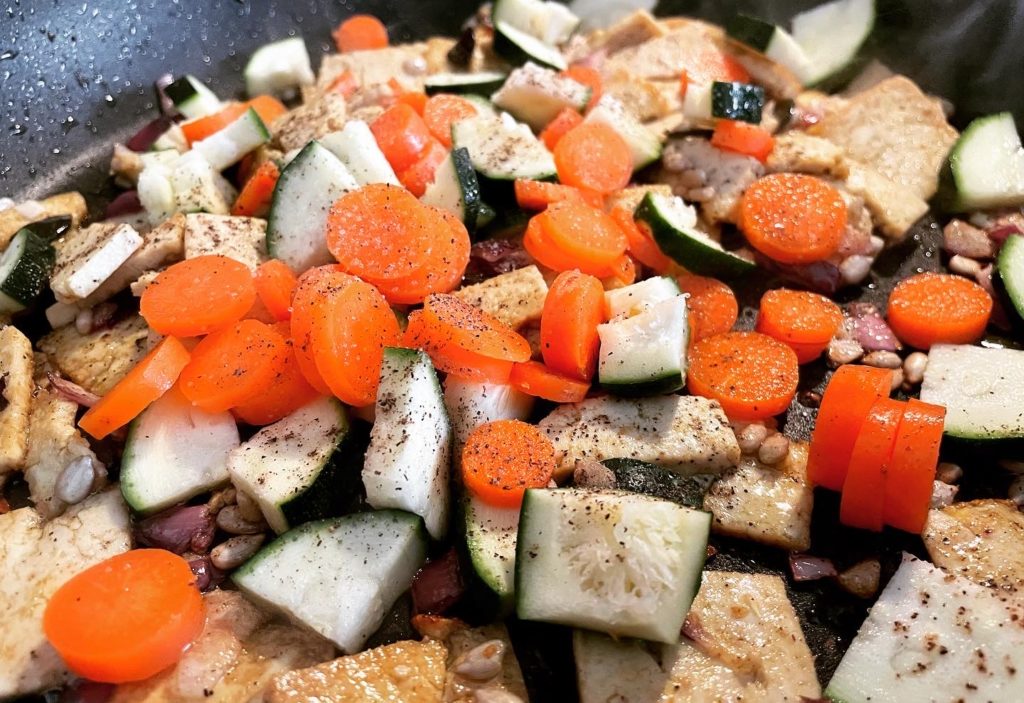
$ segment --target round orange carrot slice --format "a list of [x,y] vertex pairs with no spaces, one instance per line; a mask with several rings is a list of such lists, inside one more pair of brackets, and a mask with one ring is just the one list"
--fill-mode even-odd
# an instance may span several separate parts
[[289,349],[282,367],[268,386],[259,394],[235,407],[232,412],[239,419],[251,425],[267,425],[278,421],[315,399],[319,395],[305,379],[301,372],[290,339],[290,328],[288,323],[280,322],[273,327],[285,338]]
[[602,211],[581,202],[564,200],[552,204],[535,218],[555,246],[562,252],[574,260],[601,267],[607,267],[620,259],[627,247],[627,237],[611,217]]
[[854,444],[869,411],[877,400],[888,397],[891,391],[893,373],[891,370],[858,365],[843,365],[838,368],[829,381],[822,398],[809,448],[808,465],[808,477],[812,483],[836,491],[842,490]]
[[486,357],[464,349],[453,344],[435,340],[430,335],[423,324],[423,314],[418,309],[409,315],[403,338],[403,347],[422,349],[427,353],[438,370],[456,377],[483,383],[504,384],[508,383],[513,365],[511,361]]
[[584,188],[605,194],[620,190],[628,184],[633,170],[633,160],[632,153],[627,143],[616,131],[604,124],[584,122],[568,132],[557,141],[554,150],[554,157],[559,179],[564,184]]
[[272,317],[278,321],[290,320],[292,300],[297,282],[296,276],[284,262],[276,259],[272,259],[258,266],[255,277],[255,285],[258,297]]
[[345,271],[371,280],[391,280],[410,276],[421,268],[423,260],[430,252],[432,239],[437,233],[431,230],[432,222],[426,218],[424,206],[406,189],[385,184],[371,184],[342,196],[331,208],[328,219],[327,240],[328,248]]
[[590,387],[590,383],[565,376],[539,362],[533,361],[514,364],[509,379],[510,384],[526,394],[559,403],[577,403],[585,399]]
[[313,353],[312,340],[312,332],[315,321],[324,315],[319,303],[323,298],[336,292],[357,279],[353,276],[342,272],[338,266],[330,265],[309,269],[298,279],[292,303],[292,312],[290,323],[292,346],[302,375],[313,388],[323,395],[331,395],[330,389],[318,371]]
[[795,394],[799,377],[799,369],[795,354],[789,347],[767,336],[754,332],[729,332],[699,341],[691,347],[687,383],[691,393],[718,400],[727,416],[734,420],[760,420],[777,415],[786,410]]
[[96,439],[102,439],[115,430],[127,424],[136,417],[151,403],[160,397],[172,387],[189,361],[190,354],[180,341],[173,337],[167,337],[159,343],[81,418],[79,425],[83,430]]
[[387,28],[381,21],[372,15],[362,14],[356,14],[343,21],[332,33],[338,51],[343,53],[353,51],[378,49],[387,47],[389,43]]
[[397,319],[381,293],[369,283],[357,279],[319,302],[322,314],[315,319],[312,331],[312,350],[318,371],[336,397],[352,406],[365,406],[373,403],[376,398],[384,347],[397,345],[402,338]]
[[541,349],[545,364],[553,370],[576,380],[590,382],[596,370],[600,342],[597,327],[605,321],[604,287],[597,278],[574,270],[561,273],[552,283],[545,299],[540,325]]
[[886,478],[894,446],[906,404],[889,398],[881,398],[873,404],[864,421],[851,453],[848,471],[843,485],[840,509],[840,522],[849,526],[878,532],[882,530],[883,522]]
[[256,289],[251,272],[245,265],[233,259],[218,255],[207,255],[184,260],[169,267],[158,275],[142,294],[140,301],[140,313],[152,329],[162,334],[186,337],[207,334],[238,321],[249,311],[256,299]]
[[761,298],[756,330],[786,344],[792,348],[801,364],[812,361],[820,356],[843,322],[843,312],[835,302],[817,293],[784,289],[768,290]]
[[431,97],[427,100],[423,113],[423,119],[431,133],[444,147],[450,149],[452,145],[451,131],[453,123],[478,115],[477,107],[470,101],[458,96],[447,94],[439,94]]
[[180,376],[181,391],[194,405],[208,412],[222,412],[248,401],[262,393],[284,366],[289,350],[284,338],[270,325],[250,319],[241,321],[230,327],[208,336],[198,343],[192,353],[192,357]]
[[676,279],[681,291],[689,295],[687,302],[690,328],[690,338],[691,344],[710,337],[728,332],[732,329],[738,318],[738,300],[730,287],[717,279],[690,274],[682,274]]
[[50,597],[44,613],[42,625],[48,641],[74,673],[93,681],[115,683],[143,680],[160,672],[177,662],[188,646],[202,631],[204,624],[204,603],[189,565],[183,558],[168,551],[156,549],[138,549],[111,557],[73,576]]
[[555,468],[554,448],[550,440],[535,426],[516,420],[500,420],[480,425],[470,433],[462,452],[462,477],[467,489],[481,500],[489,504],[502,507],[520,507],[526,489],[546,486],[551,479]]
[[979,284],[959,276],[935,273],[922,273],[900,281],[890,296],[887,315],[889,324],[901,341],[920,349],[928,349],[935,344],[972,344],[983,336],[993,308],[992,297]]
[[504,323],[476,307],[454,296],[443,294],[431,294],[424,301],[422,321],[430,337],[443,344],[449,343],[471,352],[492,358],[516,362],[530,360],[531,352],[528,341]]
[[777,173],[763,177],[750,186],[743,194],[740,205],[740,228],[752,246],[767,257],[783,263],[794,264],[810,263],[828,258],[838,250],[847,221],[847,208],[840,192],[834,187],[817,177],[790,173]]
[[577,111],[569,107],[565,107],[556,116],[543,130],[540,135],[541,140],[549,150],[553,151],[563,136],[573,129],[583,123],[583,117]]
[[924,527],[930,506],[933,484],[944,426],[945,408],[910,398],[904,411],[903,418],[896,437],[885,481],[883,520],[887,525],[915,534],[920,534]]

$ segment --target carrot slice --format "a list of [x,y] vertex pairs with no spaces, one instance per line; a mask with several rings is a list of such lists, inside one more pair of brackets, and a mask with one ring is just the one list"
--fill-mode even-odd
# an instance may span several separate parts
[[552,204],[535,218],[555,246],[574,260],[600,267],[609,267],[620,259],[625,252],[627,244],[626,236],[613,219],[602,211],[580,202],[562,200]]
[[517,507],[521,505],[526,489],[546,486],[551,479],[555,468],[554,448],[550,440],[536,427],[518,420],[499,420],[480,425],[471,432],[462,451],[462,478],[467,489],[481,500],[489,504],[502,507]]
[[288,323],[281,322],[274,326],[286,341],[288,351],[278,372],[268,386],[257,395],[235,407],[232,411],[237,418],[249,424],[259,426],[273,423],[285,417],[313,400],[319,395],[305,379],[298,364],[292,342],[289,338],[290,330]]
[[627,250],[638,261],[656,273],[662,274],[670,270],[672,266],[672,260],[663,254],[648,230],[642,228],[637,224],[631,211],[621,206],[615,206],[609,214],[627,237]]
[[960,276],[935,273],[922,273],[900,281],[890,295],[887,315],[890,326],[901,341],[920,349],[929,349],[932,345],[941,343],[958,344],[971,344],[981,339],[990,318],[993,306],[992,298],[986,290],[976,283]]
[[447,94],[437,94],[428,99],[423,111],[423,119],[432,135],[444,146],[450,149],[452,145],[451,130],[454,123],[478,114],[477,108],[471,101],[458,96]]
[[681,73],[679,83],[679,96],[684,101],[688,91],[690,80],[688,72],[684,69]]
[[329,265],[308,270],[298,279],[292,303],[292,313],[290,321],[291,336],[294,352],[302,375],[313,388],[323,395],[331,395],[331,390],[318,371],[313,352],[312,333],[315,321],[323,314],[320,305],[322,299],[351,283],[356,278],[341,271],[340,267]]
[[421,259],[422,267],[410,276],[397,279],[372,281],[392,304],[418,304],[430,293],[446,293],[458,288],[470,259],[471,241],[465,225],[450,212],[429,206],[423,211],[434,238],[433,248]]
[[395,78],[390,78],[388,84],[394,93],[396,102],[406,104],[413,108],[416,113],[423,117],[426,105],[428,101],[428,96],[424,93],[420,91],[408,90]]
[[717,279],[690,274],[682,274],[676,279],[681,291],[689,295],[687,302],[691,344],[710,337],[731,331],[737,320],[739,311],[737,298],[730,287]]
[[565,200],[569,200],[586,203],[592,207],[603,208],[603,198],[598,194],[592,191],[585,192],[573,187],[549,182],[518,179],[514,183],[514,190],[517,203],[524,210],[544,210],[548,205]]
[[550,151],[554,151],[559,141],[569,132],[583,123],[583,118],[581,114],[574,109],[567,107],[561,110],[545,127],[539,135],[541,140]]
[[585,399],[591,384],[558,373],[542,363],[534,361],[520,363],[514,364],[509,379],[510,384],[517,388],[525,394],[551,401],[561,403],[577,403]]
[[399,181],[416,197],[422,197],[428,187],[434,180],[437,169],[447,157],[449,152],[438,140],[432,139],[415,164],[398,174]]
[[254,280],[257,295],[271,315],[278,321],[290,320],[291,315],[291,305],[297,283],[297,277],[284,262],[276,259],[272,259],[258,266]]
[[266,161],[249,177],[232,207],[231,214],[236,216],[263,217],[269,212],[274,190],[280,175],[279,167],[272,161]]
[[754,332],[729,332],[699,341],[691,347],[687,382],[690,393],[718,400],[731,420],[760,420],[777,415],[786,410],[795,394],[799,377],[799,369],[795,354],[789,347],[765,335]]
[[762,162],[766,161],[774,147],[774,138],[772,133],[760,126],[741,121],[727,120],[718,120],[711,138],[711,145],[720,149],[750,156]]
[[836,370],[825,389],[819,409],[815,426],[809,448],[808,465],[808,477],[813,484],[837,491],[842,490],[854,445],[869,410],[877,400],[889,397],[893,374],[892,370],[856,365],[843,365]]
[[463,349],[451,343],[446,343],[433,339],[424,325],[422,312],[418,310],[409,315],[403,338],[403,346],[421,349],[428,354],[437,369],[447,374],[468,380],[484,383],[504,384],[508,382],[514,363],[510,361],[486,357]]
[[251,308],[257,297],[253,277],[247,266],[233,259],[218,255],[207,255],[184,260],[169,267],[157,276],[140,298],[140,313],[152,329],[162,334],[186,337],[206,334],[231,324],[242,318]]
[[597,326],[605,321],[604,287],[596,277],[574,270],[561,273],[550,286],[544,305],[540,325],[541,349],[545,364],[553,370],[573,379],[589,382],[593,378],[596,368],[600,343]]
[[635,263],[629,255],[624,255],[612,264],[610,278],[623,286],[628,286],[635,282],[637,274]]
[[159,343],[80,419],[79,426],[95,439],[102,439],[115,430],[127,424],[136,417],[150,404],[172,387],[182,371],[189,362],[190,354],[180,341],[173,337],[167,337]]
[[503,322],[459,298],[445,294],[432,294],[424,300],[423,323],[431,338],[443,344],[453,344],[468,351],[491,358],[523,363],[531,358],[531,350],[528,341]]
[[843,486],[840,507],[840,522],[846,525],[878,532],[882,530],[883,522],[886,476],[906,403],[888,398],[881,398],[872,405],[862,426],[851,453],[848,471]]
[[432,239],[436,236],[436,220],[427,219],[425,207],[406,189],[386,184],[370,184],[340,197],[330,209],[326,236],[328,248],[345,271],[373,281],[398,279],[409,276],[422,268],[424,259],[429,253]]
[[603,80],[601,74],[596,69],[580,64],[575,64],[570,66],[564,71],[560,75],[571,79],[591,89],[591,94],[586,109],[588,111],[594,107],[603,95]]
[[381,150],[396,173],[400,173],[413,166],[423,154],[433,138],[423,119],[413,108],[406,104],[398,103],[389,108],[371,123],[371,130]]
[[283,337],[270,325],[254,320],[242,320],[234,325],[205,337],[193,350],[191,359],[181,374],[180,385],[183,394],[196,406],[208,412],[223,412],[256,397],[269,385],[280,371],[287,357],[288,347]]
[[542,226],[538,215],[529,221],[523,239],[523,244],[528,253],[538,262],[544,266],[555,271],[564,271],[578,269],[583,272],[602,278],[612,277],[612,265],[596,265],[592,263],[575,259],[564,252],[555,244]]
[[749,82],[750,74],[734,59],[707,42],[692,42],[684,47],[678,47],[679,54],[678,61],[684,65],[690,83],[702,85],[708,85],[715,81],[730,81]]
[[756,330],[790,346],[797,355],[799,363],[807,363],[819,357],[842,324],[844,315],[838,305],[827,297],[812,292],[783,289],[769,290],[761,298]]
[[764,255],[783,263],[802,264],[823,260],[838,250],[847,221],[847,209],[842,196],[837,189],[819,178],[802,174],[778,173],[760,178],[744,192],[740,204],[740,227],[750,244]]
[[50,597],[43,616],[43,629],[49,642],[74,673],[93,681],[119,683],[146,679],[178,661],[187,647],[202,631],[204,624],[204,602],[195,584],[195,577],[185,559],[168,551],[157,549],[137,549],[111,557],[73,576]]
[[312,350],[318,371],[335,396],[351,406],[365,406],[373,403],[376,398],[384,347],[397,345],[402,338],[396,317],[382,294],[369,283],[356,279],[320,301],[320,315],[315,319],[312,331]]
[[944,426],[945,408],[910,398],[896,437],[885,483],[885,494],[883,520],[887,525],[919,535],[923,529],[930,506],[933,482],[939,457],[939,452]]
[[263,323],[273,325],[279,321],[274,315],[273,316],[258,296],[253,305],[242,319],[249,319],[256,320]]
[[194,143],[202,140],[220,131],[244,115],[250,108],[254,110],[267,127],[278,117],[286,113],[288,109],[280,101],[271,96],[263,95],[241,103],[231,103],[216,113],[181,123],[182,131],[190,146]]
[[601,123],[583,123],[566,133],[557,143],[553,151],[559,180],[568,185],[584,188],[606,194],[619,190],[628,184],[633,171],[633,157],[629,146],[615,130]]
[[335,44],[339,52],[346,52],[384,48],[390,45],[386,26],[374,16],[365,14],[356,14],[341,22],[332,33]]

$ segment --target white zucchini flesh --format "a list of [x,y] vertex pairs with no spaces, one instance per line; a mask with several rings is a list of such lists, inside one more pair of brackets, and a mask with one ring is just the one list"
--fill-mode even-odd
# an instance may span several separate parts
[[367,123],[360,120],[349,120],[343,129],[326,135],[320,138],[320,143],[340,159],[359,185],[382,183],[393,185],[400,185],[398,178],[377,143]]
[[155,401],[133,422],[129,430],[121,465],[120,484],[125,501],[136,511],[154,512],[187,500],[226,482],[228,478],[227,462],[229,454],[240,442],[237,426],[231,412],[208,413],[194,407],[176,388]]
[[614,321],[634,316],[666,300],[674,298],[680,294],[680,290],[675,280],[666,276],[657,276],[620,288],[605,291],[605,300],[608,311],[609,319]]
[[253,150],[270,140],[270,133],[254,109],[250,108],[238,119],[212,135],[193,144],[192,149],[202,155],[216,171],[221,171],[236,163]]
[[519,618],[576,626],[625,637],[633,637],[676,644],[689,607],[699,588],[711,518],[710,514],[644,495],[611,490],[569,489],[531,489],[526,492],[521,513],[516,556],[516,607]]
[[812,84],[834,75],[851,63],[862,45],[874,28],[876,17],[875,0],[834,0],[794,16],[792,24],[792,36],[805,54],[810,68],[805,77],[807,83]]
[[464,444],[472,430],[481,425],[495,420],[512,419],[524,420],[528,418],[534,406],[534,399],[510,385],[483,383],[463,379],[450,375],[444,381],[444,399],[453,427],[456,446],[456,462],[458,458],[458,452]]
[[426,557],[426,538],[420,518],[400,511],[386,510],[358,513],[339,518],[309,523],[286,533],[260,551],[233,574],[231,578],[240,590],[259,604],[282,613],[329,639],[345,653],[357,653],[380,624],[401,593],[408,589]]
[[903,562],[878,599],[840,663],[827,688],[826,697],[844,703],[898,703],[922,701],[953,700],[971,703],[1024,700],[1024,627],[1020,625],[1021,605],[1012,596],[948,573],[924,561],[905,555]]
[[968,126],[951,150],[949,160],[959,209],[967,210],[1014,206],[1024,203],[1024,150],[1012,113],[1007,112],[976,119]]
[[436,373],[428,356],[422,351],[387,347],[384,352],[373,426],[362,473],[368,501],[374,508],[398,508],[421,516],[429,533],[436,539],[442,539],[447,532],[449,508],[449,469],[452,449],[451,428]]
[[598,375],[601,385],[619,395],[650,395],[675,391],[681,388],[685,381],[687,362],[688,329],[686,295],[678,295],[660,302],[632,317],[599,325],[600,347]]
[[510,605],[514,590],[514,581],[517,535],[519,524],[520,512],[518,508],[492,506],[471,495],[466,498],[465,511],[466,546],[474,569],[483,582],[501,599],[503,605]]
[[302,37],[298,36],[266,44],[255,51],[246,66],[244,72],[247,93],[251,96],[263,94],[281,94],[304,85],[312,85],[315,81],[309,55]]

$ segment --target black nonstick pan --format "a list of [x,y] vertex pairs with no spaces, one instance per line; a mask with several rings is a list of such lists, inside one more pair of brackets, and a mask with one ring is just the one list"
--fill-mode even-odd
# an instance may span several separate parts
[[[153,80],[164,73],[191,74],[211,79],[221,95],[242,91],[241,71],[252,50],[270,40],[301,33],[315,59],[331,48],[330,30],[353,11],[372,13],[385,21],[395,42],[454,32],[477,7],[477,0],[358,1],[302,0],[8,0],[0,5],[0,196],[37,197],[75,188],[100,207],[111,191],[107,171],[112,142],[125,139],[156,114]],[[876,34],[869,52],[955,105],[954,123],[961,127],[974,116],[1007,109],[1024,125],[1024,93],[1019,82],[1024,65],[1024,0],[883,0]],[[787,579],[823,684],[827,681],[868,610],[866,604],[825,581],[793,586],[784,552],[734,540],[716,539],[708,568],[777,573]],[[569,633],[566,629],[527,623],[510,624],[534,701],[573,701],[576,697]],[[883,581],[895,570],[901,551],[924,552],[919,538],[891,531],[878,536],[838,527],[836,495],[817,492],[812,552],[851,563],[859,556],[879,556],[883,564]],[[918,271],[940,269],[939,226],[929,217],[912,231],[904,244],[885,253],[868,283],[842,298],[883,304],[894,281]],[[657,5],[658,15],[684,14],[722,23],[739,10],[781,22],[818,1],[666,0]],[[975,456],[968,462],[961,496],[1005,496],[1007,479],[991,463]],[[814,408],[799,404],[800,395],[786,416],[787,433],[806,439],[813,424]],[[746,308],[742,319],[752,324],[751,308],[772,280],[761,274],[738,291]],[[407,618],[397,611],[380,635],[385,639],[407,631]],[[806,375],[804,390],[821,390],[829,373],[823,365]]]

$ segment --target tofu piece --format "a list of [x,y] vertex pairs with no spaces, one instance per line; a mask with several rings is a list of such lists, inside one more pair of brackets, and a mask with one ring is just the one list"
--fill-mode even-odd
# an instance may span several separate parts
[[334,92],[327,92],[310,102],[291,110],[273,121],[270,128],[276,142],[285,152],[304,147],[307,143],[324,135],[342,129],[347,119],[346,101],[344,97]]
[[[700,202],[702,214],[712,223],[736,221],[739,202],[744,191],[765,172],[764,165],[752,157],[726,152],[713,147],[708,140],[700,137],[685,137],[670,142],[665,148],[661,181],[671,184],[674,194],[684,197],[688,202]],[[688,181],[682,182],[678,174],[690,170],[703,172],[705,177],[701,186],[694,188]],[[710,189],[709,193],[698,197],[694,191]]]
[[845,178],[848,172],[848,168],[842,148],[821,137],[817,137],[800,130],[790,130],[775,136],[774,147],[766,162],[767,172],[789,172],[824,175],[839,179]]
[[588,459],[599,461],[610,458],[631,458],[652,463],[681,474],[711,473],[718,474],[737,465],[740,459],[740,451],[734,434],[718,402],[701,397],[671,395],[638,399],[604,397],[589,399],[579,403],[561,405],[537,424],[553,443],[559,468],[572,473],[577,460]]
[[322,61],[316,87],[320,93],[325,93],[340,75],[346,71],[352,71],[360,87],[368,87],[386,83],[394,77],[406,90],[422,91],[427,73],[417,68],[430,68],[427,62],[428,52],[432,54],[429,45],[421,42],[371,50],[367,50],[325,55]]
[[768,466],[751,457],[744,457],[736,468],[726,473],[712,484],[704,499],[703,508],[713,514],[712,529],[716,533],[751,540],[790,551],[805,551],[810,548],[810,529],[813,506],[813,488],[807,478],[807,444],[792,441],[787,459],[777,467]]
[[62,685],[70,676],[56,652],[48,643],[42,629],[42,616],[48,600],[58,588],[74,575],[105,559],[128,550],[131,545],[129,514],[119,491],[115,488],[95,495],[68,510],[64,515],[47,522],[33,508],[23,508],[0,516],[0,570],[8,576],[0,581],[0,602],[4,603],[4,625],[0,630],[0,700],[39,692]]
[[903,76],[894,76],[850,97],[841,108],[830,112],[809,130],[812,134],[826,138],[843,148],[849,158],[877,172],[883,177],[923,200],[927,200],[936,192],[940,170],[949,151],[958,136],[957,131],[948,123],[938,100],[923,93],[914,82]]
[[365,703],[399,701],[403,703],[441,703],[444,689],[447,650],[440,641],[427,640],[422,642],[402,641],[368,650],[355,655],[345,656],[320,665],[287,673],[274,679],[265,697],[268,703],[346,703],[357,701]]
[[78,404],[65,398],[50,387],[36,388],[32,401],[28,437],[28,447],[24,473],[36,510],[48,519],[64,513],[67,505],[55,495],[56,482],[68,464],[81,457],[89,457],[96,469],[103,469],[101,464],[85,438],[79,431],[76,424]]
[[609,55],[613,55],[625,49],[636,47],[648,41],[664,36],[667,32],[665,26],[651,15],[648,11],[638,10],[605,29],[594,33],[591,43],[595,49],[602,49]]
[[609,196],[606,200],[606,206],[608,210],[618,207],[622,207],[632,212],[636,210],[648,192],[668,197],[673,195],[672,188],[667,184],[659,183],[657,184],[631,185]]
[[266,258],[266,221],[260,218],[194,213],[185,216],[183,239],[184,243],[184,258],[189,259],[204,255],[222,255],[240,262],[244,264],[254,271]]
[[477,307],[515,329],[540,318],[548,291],[548,285],[537,266],[531,265],[486,280],[480,283],[462,288],[452,293],[457,297]]
[[114,691],[109,703],[174,703],[185,700],[203,700],[215,703],[260,700],[272,679],[293,669],[311,666],[334,657],[333,646],[318,636],[291,625],[270,621],[269,615],[248,601],[237,591],[216,590],[205,594],[206,623],[203,631],[175,666],[143,681],[121,684]]
[[154,271],[149,271],[140,275],[138,279],[131,283],[129,287],[133,296],[139,298],[160,273],[162,271],[156,270]]
[[935,565],[980,584],[1011,593],[1021,593],[1024,589],[1024,516],[1010,500],[975,500],[950,505],[929,511],[922,537],[930,558]]
[[34,360],[31,342],[16,327],[9,325],[0,328],[0,488],[5,482],[7,474],[23,468],[27,451],[27,438],[32,399]]
[[845,183],[847,190],[863,199],[878,229],[887,237],[894,240],[901,239],[912,226],[928,212],[928,204],[908,188],[886,178],[871,168],[855,163],[848,163],[848,171]]
[[111,298],[129,286],[147,272],[159,269],[171,263],[181,260],[184,255],[185,216],[178,214],[142,235],[143,243],[120,267],[90,295],[78,303],[79,307],[92,307]]
[[805,699],[817,699],[821,694],[812,657],[781,578],[775,575],[704,571],[702,587],[692,605],[678,645],[658,645],[637,640],[616,640],[602,633],[575,631],[573,641],[581,703],[688,703],[756,701],[760,703],[800,703]]
[[54,331],[39,340],[38,348],[48,356],[58,371],[64,376],[91,392],[104,396],[150,349],[148,325],[139,315],[131,315],[117,322],[113,326],[83,335],[70,325]]
[[85,299],[99,288],[143,243],[143,239],[135,229],[126,224],[97,223],[86,228],[76,228],[54,245],[57,251],[55,268],[51,278],[51,287],[59,302],[72,303]]
[[705,571],[701,588],[690,610],[683,628],[683,638],[673,653],[667,656],[673,663],[660,700],[666,703],[695,703],[703,701],[757,701],[765,703],[784,702],[800,703],[805,699],[819,699],[821,692],[814,666],[814,659],[809,649],[782,579],[776,575]]
[[15,234],[27,224],[58,215],[67,215],[71,217],[73,226],[78,228],[88,213],[87,203],[79,192],[66,192],[38,201],[28,201],[9,208],[0,210],[0,250],[5,249]]
[[672,88],[665,91],[664,86],[669,82],[656,82],[637,77],[623,71],[604,79],[604,94],[614,97],[633,115],[643,123],[659,119],[681,109],[682,101],[678,99],[679,93],[678,81],[671,82]]
[[668,32],[614,52],[610,55],[601,68],[602,75],[611,77],[623,73],[650,80],[677,80],[696,52],[709,51],[719,51],[719,45],[712,33],[703,23],[688,22],[672,29]]

